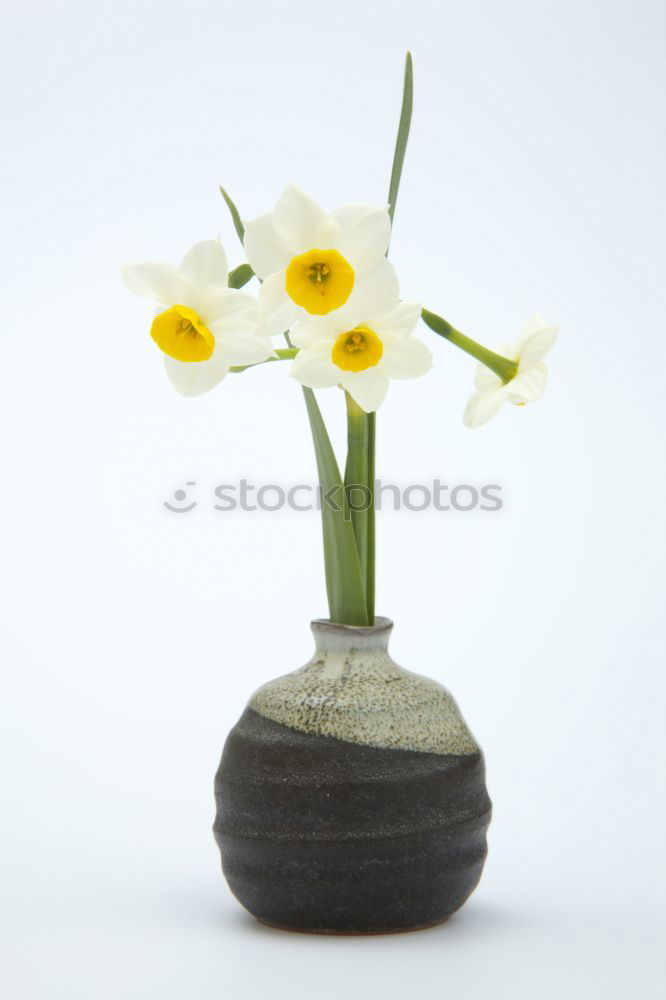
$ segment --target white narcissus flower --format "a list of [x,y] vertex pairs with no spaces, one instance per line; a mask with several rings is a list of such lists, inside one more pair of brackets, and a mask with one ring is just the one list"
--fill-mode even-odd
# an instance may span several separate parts
[[547,378],[547,369],[542,359],[555,342],[560,327],[547,324],[540,316],[534,316],[525,327],[515,345],[497,347],[495,352],[517,363],[517,374],[505,384],[500,377],[483,364],[478,365],[475,381],[476,391],[467,404],[463,418],[464,425],[475,429],[490,420],[501,408],[505,402],[521,405],[542,398]]
[[288,186],[280,198],[273,211],[245,224],[244,246],[249,263],[263,283],[259,295],[261,321],[270,335],[284,333],[297,319],[309,316],[327,316],[345,305],[359,321],[364,316],[384,314],[397,304],[399,297],[398,277],[386,257],[391,231],[391,222],[387,206],[345,206],[328,214],[315,201],[294,186]]
[[228,288],[228,267],[225,253],[218,240],[206,240],[194,245],[178,267],[164,263],[145,263],[123,267],[122,274],[126,285],[134,293],[157,301],[160,307],[151,325],[151,336],[165,355],[165,371],[176,389],[185,396],[196,396],[210,390],[221,381],[233,365],[247,365],[263,361],[274,354],[270,339],[258,330],[258,307],[255,299],[237,290]]
[[350,319],[354,314],[342,309],[322,318],[307,318],[296,323],[290,335],[291,343],[300,348],[289,373],[306,387],[320,388],[342,385],[365,412],[375,411],[382,403],[388,390],[390,378],[411,379],[425,374],[432,365],[432,354],[425,344],[411,335],[421,313],[420,304],[404,300],[384,314],[376,314],[358,323]]

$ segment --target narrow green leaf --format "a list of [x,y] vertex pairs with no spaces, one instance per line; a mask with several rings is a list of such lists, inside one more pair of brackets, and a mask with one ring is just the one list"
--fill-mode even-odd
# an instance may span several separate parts
[[239,265],[229,273],[228,280],[228,287],[235,289],[240,289],[249,282],[254,275],[254,271],[249,264],[245,263]]
[[242,245],[244,238],[244,226],[237,208],[236,206],[224,188],[220,185],[220,191],[225,201],[231,215],[235,229],[241,243]]
[[407,52],[406,58],[402,105],[391,176],[389,191],[389,213],[392,221],[394,215],[410,128],[411,122],[413,102],[413,71],[411,53]]
[[303,390],[314,443],[320,487],[322,492],[322,517],[326,583],[331,621],[352,625],[368,625],[368,619],[361,567],[353,528],[350,518],[345,491],[333,449],[313,391],[305,386]]

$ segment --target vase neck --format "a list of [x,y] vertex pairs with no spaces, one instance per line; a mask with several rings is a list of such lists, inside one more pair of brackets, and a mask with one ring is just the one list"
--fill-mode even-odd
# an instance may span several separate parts
[[324,652],[339,653],[347,653],[353,650],[376,651],[386,651],[394,623],[390,619],[377,617],[373,626],[354,626],[331,622],[327,619],[312,620],[311,626],[317,650]]

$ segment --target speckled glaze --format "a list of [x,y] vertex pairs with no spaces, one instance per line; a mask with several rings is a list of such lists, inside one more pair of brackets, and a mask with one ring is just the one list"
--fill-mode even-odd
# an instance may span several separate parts
[[388,655],[388,644],[393,622],[380,617],[371,629],[355,628],[350,638],[349,629],[321,620],[312,623],[316,647],[313,658],[301,669],[270,682],[258,690],[250,700],[250,707],[264,717],[303,732],[329,736],[361,745],[448,754],[476,753],[479,749],[467,727],[453,698],[443,687],[434,681],[408,671],[397,665]]
[[258,689],[227,739],[215,783],[217,814],[214,829],[221,852],[224,873],[235,896],[260,920],[282,928],[322,933],[379,933],[413,929],[441,922],[459,908],[479,881],[486,854],[486,831],[491,816],[482,755],[450,694],[435,682],[405,670],[391,660],[387,647],[393,623],[378,618],[374,627],[339,626],[324,620],[311,623],[317,650],[307,665]]

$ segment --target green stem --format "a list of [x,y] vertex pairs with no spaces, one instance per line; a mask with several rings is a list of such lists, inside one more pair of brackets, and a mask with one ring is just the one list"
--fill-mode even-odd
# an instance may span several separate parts
[[375,564],[375,520],[374,497],[375,461],[375,414],[365,412],[346,391],[347,423],[347,441],[348,447],[345,474],[345,490],[360,561],[368,619],[369,623],[374,624]]
[[421,315],[423,320],[429,328],[482,363],[500,377],[504,383],[511,381],[517,373],[518,367],[516,362],[506,358],[484,347],[457,330],[441,317],[424,308]]
[[268,363],[278,361],[294,359],[298,353],[298,348],[290,348],[288,349],[277,349],[275,352],[277,356],[268,358],[264,361],[242,366],[233,366],[229,369],[231,373],[240,373],[252,368]]
[[375,514],[375,462],[376,412],[366,414],[368,433],[367,462],[368,485],[371,495],[371,499],[368,511],[367,544],[366,598],[369,624],[374,624],[375,618],[376,543]]
[[322,522],[325,572],[330,616],[331,621],[351,625],[364,626],[369,624],[363,575],[350,512],[347,502],[345,488],[328,434],[312,389],[303,387],[303,391],[315,449],[319,481],[322,495]]

